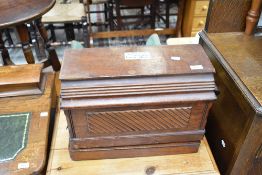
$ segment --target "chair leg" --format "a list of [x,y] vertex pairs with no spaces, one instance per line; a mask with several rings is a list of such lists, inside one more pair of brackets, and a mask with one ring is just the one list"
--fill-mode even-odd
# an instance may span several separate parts
[[90,47],[90,41],[88,33],[87,18],[88,17],[84,16],[82,18],[82,22],[83,34],[84,46],[86,47]]
[[29,23],[31,24],[28,24],[28,26],[30,33],[32,41],[32,45],[33,44],[35,49],[36,55],[39,61],[40,61],[46,58],[46,55],[44,47],[44,43],[42,37],[40,35],[38,30],[33,23]]
[[10,29],[5,29],[4,32],[7,38],[7,39],[9,46],[13,46],[14,44],[10,33]]
[[31,49],[30,42],[29,44],[30,39],[27,26],[25,24],[21,24],[17,26],[16,27],[17,31],[21,41],[22,45],[23,52],[26,59],[27,63],[32,64],[36,63],[35,62],[33,54]]
[[48,26],[50,30],[51,36],[51,40],[54,42],[56,42],[56,39],[55,28],[53,24],[49,24]]
[[156,2],[157,1],[153,2],[154,3],[150,5],[150,12],[151,18],[150,16],[151,29],[155,29],[155,25],[156,13]]
[[182,35],[182,31],[181,33],[182,29],[181,30],[182,26],[182,21],[184,9],[185,4],[185,0],[179,0],[178,3],[178,13],[176,25],[176,35],[177,37],[181,37]]
[[64,24],[65,28],[66,35],[67,41],[70,41],[75,39],[74,28],[74,27],[72,23],[67,23],[69,24]]
[[245,34],[247,35],[251,35],[254,31],[259,20],[260,15],[261,11],[261,8],[262,0],[253,0],[252,3],[251,8],[248,12],[248,14],[246,18],[246,23]]
[[114,25],[113,12],[113,2],[110,1],[109,4],[109,26],[111,31],[115,30],[114,29]]
[[3,61],[3,64],[6,65],[14,65],[14,64],[11,60],[7,49],[5,48],[3,39],[2,38],[2,33],[0,30],[0,50]]
[[117,27],[116,25],[117,30],[120,30],[124,28],[121,16],[121,11],[120,4],[119,0],[116,0],[115,3],[116,9],[117,23]]
[[166,24],[166,28],[169,28],[170,12],[170,2],[171,4],[170,0],[166,0],[166,4],[165,2],[166,8],[166,22],[165,20]]
[[61,65],[58,58],[57,54],[54,48],[53,48],[48,40],[48,37],[46,29],[44,27],[43,22],[42,24],[41,19],[37,19],[39,20],[36,20],[36,25],[45,43],[46,50],[47,50],[49,54],[48,57],[48,61],[50,61],[50,63],[55,71],[59,71],[61,67]]
[[108,17],[107,10],[108,12],[108,7],[107,3],[104,3],[104,12],[105,22],[108,22]]

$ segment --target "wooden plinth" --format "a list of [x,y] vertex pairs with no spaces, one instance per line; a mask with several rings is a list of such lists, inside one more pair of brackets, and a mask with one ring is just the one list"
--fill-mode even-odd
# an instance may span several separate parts
[[84,174],[97,175],[121,175],[125,174],[129,175],[146,174],[150,174],[150,173],[162,175],[167,174],[193,174],[202,175],[200,174],[218,175],[219,172],[214,161],[207,142],[205,138],[201,141],[199,150],[197,153],[163,156],[146,157],[132,158],[110,159],[97,160],[79,161],[72,161],[69,155],[68,147],[69,135],[67,128],[66,118],[63,111],[61,111],[60,116],[58,113],[56,120],[50,155],[47,172],[48,175],[60,174],[67,175],[71,175],[75,174],[80,175]]

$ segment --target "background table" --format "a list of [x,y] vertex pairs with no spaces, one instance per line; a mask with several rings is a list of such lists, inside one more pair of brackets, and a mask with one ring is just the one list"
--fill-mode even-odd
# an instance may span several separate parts
[[[48,42],[47,34],[45,29],[41,22],[41,16],[53,7],[55,3],[55,0],[10,0],[6,1],[2,0],[4,1],[0,1],[0,30],[6,28],[12,27],[16,27],[18,33],[22,43],[22,47],[27,63],[31,64],[35,63],[34,57],[31,49],[29,39],[30,39],[27,27],[24,23],[31,22],[36,19],[36,25],[40,33],[44,40],[46,45],[46,49],[47,49],[49,53],[50,63],[47,59],[46,65],[52,64],[54,70],[60,70],[60,64],[56,54],[54,50]],[[1,30],[0,33],[0,49],[3,58],[4,64],[13,64],[11,60],[7,50],[4,46],[4,42],[2,40]]]
[[133,158],[109,159],[99,160],[77,161],[72,161],[69,156],[68,146],[69,136],[67,125],[66,118],[62,110],[61,113],[57,115],[51,148],[50,156],[48,164],[47,174],[52,175],[56,174],[71,175],[75,174],[79,175],[83,174],[102,175],[108,174],[116,175],[131,174],[129,175],[145,174],[149,175],[156,174],[179,174],[202,175],[200,174],[218,175],[219,172],[214,161],[207,142],[205,138],[201,141],[200,149],[197,153],[189,154],[172,155],[164,156],[145,157]]

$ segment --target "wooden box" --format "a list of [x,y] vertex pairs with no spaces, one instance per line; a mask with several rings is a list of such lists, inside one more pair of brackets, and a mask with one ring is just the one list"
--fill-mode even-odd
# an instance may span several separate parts
[[43,94],[46,78],[47,77],[43,76],[42,71],[43,65],[41,64],[32,64],[30,65],[9,66],[5,66],[1,67],[0,72],[0,98],[7,97],[23,96],[30,95],[38,95]]
[[201,140],[205,132],[206,116],[215,98],[214,68],[200,45],[182,45],[180,46],[138,47],[94,48],[66,51],[60,76],[61,82],[61,108],[65,110],[70,134],[70,142],[69,147],[71,158],[75,160],[147,156],[197,152]]

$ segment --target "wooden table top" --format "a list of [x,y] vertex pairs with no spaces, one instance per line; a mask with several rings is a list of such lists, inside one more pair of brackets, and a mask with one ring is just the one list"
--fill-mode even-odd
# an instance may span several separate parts
[[197,153],[161,156],[131,158],[109,159],[98,160],[76,161],[71,161],[68,150],[69,134],[67,126],[66,118],[63,111],[60,111],[60,115],[57,115],[56,119],[51,148],[47,171],[47,175],[63,174],[64,175],[74,175],[72,174],[83,175],[87,174],[94,175],[129,175],[152,174],[164,175],[169,174],[197,175],[220,175],[218,170],[207,142],[205,138],[201,141],[199,150]]
[[[203,49],[200,45],[181,45],[177,46],[150,46],[128,47],[93,48],[75,50],[71,49],[65,51],[64,58],[60,75],[60,80],[73,80],[107,78],[131,77],[158,76],[162,76],[191,74],[214,73],[214,69]],[[195,70],[192,66],[196,66]]]
[[243,83],[243,84],[251,93],[261,106],[262,104],[262,51],[261,53],[262,45],[262,36],[247,36],[242,33],[218,33],[214,34],[208,34],[208,36],[214,45],[219,51],[222,55],[227,63],[232,69],[236,75],[240,80],[239,84]]
[[[45,92],[41,95],[29,95],[25,96],[4,98],[0,98],[0,114],[20,113],[25,112],[32,112],[32,115],[29,127],[28,138],[28,142],[26,147],[16,156],[14,160],[9,161],[0,163],[0,174],[8,175],[31,174],[35,173],[40,174],[46,164],[47,149],[48,139],[49,126],[50,116],[50,110],[51,106],[54,81],[54,75],[55,74],[51,73],[46,74],[47,78],[45,85]],[[21,168],[19,164],[28,164],[28,167]],[[40,116],[42,112],[47,112],[47,115]]]
[[37,18],[40,17],[53,7],[55,3],[55,0],[1,0],[0,3],[0,29],[9,27],[29,21]]

